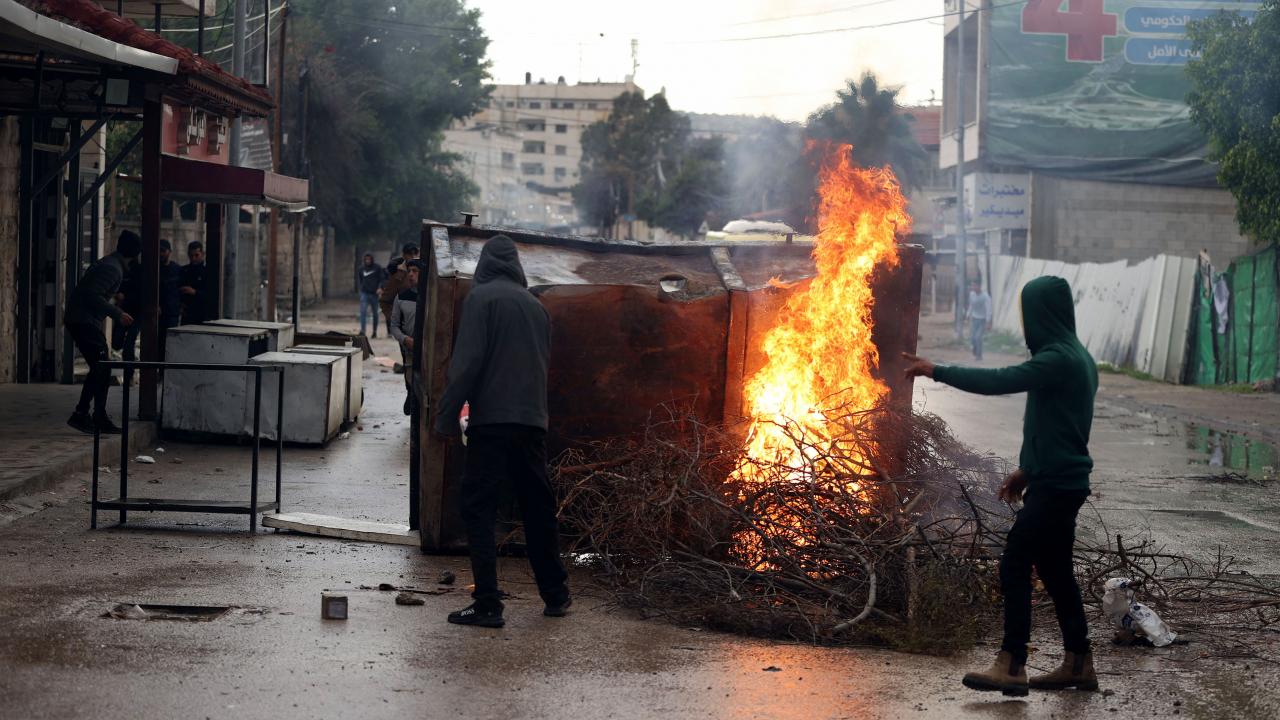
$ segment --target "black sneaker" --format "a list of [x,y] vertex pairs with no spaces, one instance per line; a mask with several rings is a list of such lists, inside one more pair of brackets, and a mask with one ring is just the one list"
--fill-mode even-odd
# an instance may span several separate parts
[[115,425],[109,417],[103,417],[94,421],[100,433],[104,435],[120,435],[122,432],[121,428]]
[[566,616],[568,610],[572,604],[572,598],[567,593],[562,601],[555,603],[547,603],[544,608],[543,615],[547,617],[553,617],[557,618]]
[[462,610],[449,613],[448,622],[454,624],[476,626],[491,628],[501,628],[506,624],[501,609],[488,609],[479,607],[475,603]]
[[95,425],[93,421],[87,413],[76,412],[68,419],[67,424],[74,429],[87,434],[94,434],[95,430]]

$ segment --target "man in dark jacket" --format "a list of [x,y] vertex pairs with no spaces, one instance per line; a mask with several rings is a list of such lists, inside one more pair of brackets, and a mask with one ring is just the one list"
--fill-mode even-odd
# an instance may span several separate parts
[[514,484],[522,515],[528,555],[547,616],[562,617],[571,603],[566,573],[560,559],[556,501],[548,479],[545,434],[548,426],[547,379],[550,350],[550,320],[545,308],[530,294],[514,241],[499,234],[485,244],[474,275],[473,286],[465,300],[449,366],[448,379],[435,422],[437,432],[448,437],[461,435],[459,417],[465,403],[469,403],[468,442],[462,500],[475,586],[472,606],[449,615],[449,623],[500,628],[505,622],[496,571],[495,526],[499,488],[508,481]]
[[[84,383],[79,401],[67,424],[90,435],[96,430],[106,434],[118,434],[120,430],[107,415],[106,403],[111,374],[102,364],[108,358],[108,346],[102,325],[104,319],[109,316],[126,329],[134,323],[133,317],[113,303],[127,272],[129,262],[140,255],[141,239],[136,233],[126,230],[120,234],[115,251],[94,263],[85,273],[73,290],[64,310],[64,325],[89,367],[89,373]],[[93,404],[93,415],[89,414],[90,400]]]
[[179,285],[182,307],[182,324],[198,324],[204,322],[207,317],[205,305],[205,269],[203,244],[197,241],[188,243],[188,265],[181,267]]
[[159,287],[159,334],[160,356],[164,357],[168,329],[178,326],[181,321],[181,294],[179,289],[181,280],[181,267],[171,258],[172,250],[171,243],[163,238],[160,242]]
[[[999,496],[1009,502],[1024,498],[1008,537],[999,570],[1004,601],[1004,638],[994,665],[987,671],[966,674],[963,683],[974,690],[1001,690],[1005,695],[1026,695],[1029,687],[1048,689],[1097,689],[1081,594],[1074,577],[1072,554],[1077,513],[1090,493],[1089,479],[1093,464],[1088,447],[1098,380],[1095,362],[1076,336],[1072,291],[1064,279],[1046,275],[1026,284],[1020,295],[1024,332],[1032,357],[1020,365],[999,369],[979,369],[939,366],[907,353],[907,377],[924,376],[968,392],[989,395],[1027,392],[1019,466],[1004,482]],[[1034,567],[1053,601],[1063,637],[1065,656],[1058,670],[1028,680],[1025,668],[1031,625],[1031,572]]]
[[359,311],[360,333],[365,335],[367,327],[367,321],[372,320],[373,329],[372,337],[377,338],[379,300],[378,293],[387,277],[385,269],[374,262],[374,256],[370,253],[366,253],[363,257],[361,265],[357,272],[357,279],[359,294]]
[[406,263],[407,282],[406,287],[395,299],[391,315],[390,332],[393,338],[400,344],[404,371],[404,377],[407,394],[403,409],[405,415],[410,415],[414,403],[413,380],[414,334],[418,301],[418,287],[420,274],[423,267],[422,261],[414,259]]

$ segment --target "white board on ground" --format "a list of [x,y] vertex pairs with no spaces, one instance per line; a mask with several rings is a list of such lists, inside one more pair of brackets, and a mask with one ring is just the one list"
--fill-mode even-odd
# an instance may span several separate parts
[[309,513],[282,513],[262,516],[263,527],[285,529],[306,534],[360,541],[416,546],[420,544],[419,533],[404,525],[372,522],[348,519]]

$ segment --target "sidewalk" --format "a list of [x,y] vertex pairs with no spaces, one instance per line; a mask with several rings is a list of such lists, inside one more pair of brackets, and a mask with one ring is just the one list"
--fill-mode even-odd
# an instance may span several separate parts
[[[80,395],[81,385],[37,384],[1,384],[0,391],[0,453],[0,503],[47,490],[73,475],[92,468],[93,437],[68,427],[66,422]],[[132,452],[148,445],[156,438],[153,423],[133,422],[130,428]],[[118,464],[120,441],[116,436],[105,436],[101,444],[100,464]],[[120,389],[114,386],[109,393],[109,406],[114,408],[113,419],[119,424]]]

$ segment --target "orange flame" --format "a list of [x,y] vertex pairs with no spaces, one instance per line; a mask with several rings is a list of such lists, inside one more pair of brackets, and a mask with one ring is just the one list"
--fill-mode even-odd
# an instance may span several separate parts
[[863,169],[853,165],[850,145],[827,144],[816,149],[824,155],[819,174],[818,232],[813,252],[817,273],[808,286],[794,291],[763,341],[766,364],[748,380],[743,394],[750,425],[745,458],[734,475],[748,483],[761,481],[759,467],[783,468],[797,480],[806,476],[806,448],[819,446],[829,438],[827,412],[840,407],[843,412],[871,409],[889,390],[872,373],[880,358],[872,339],[872,274],[879,268],[897,265],[896,233],[910,228],[907,203],[890,168]]

